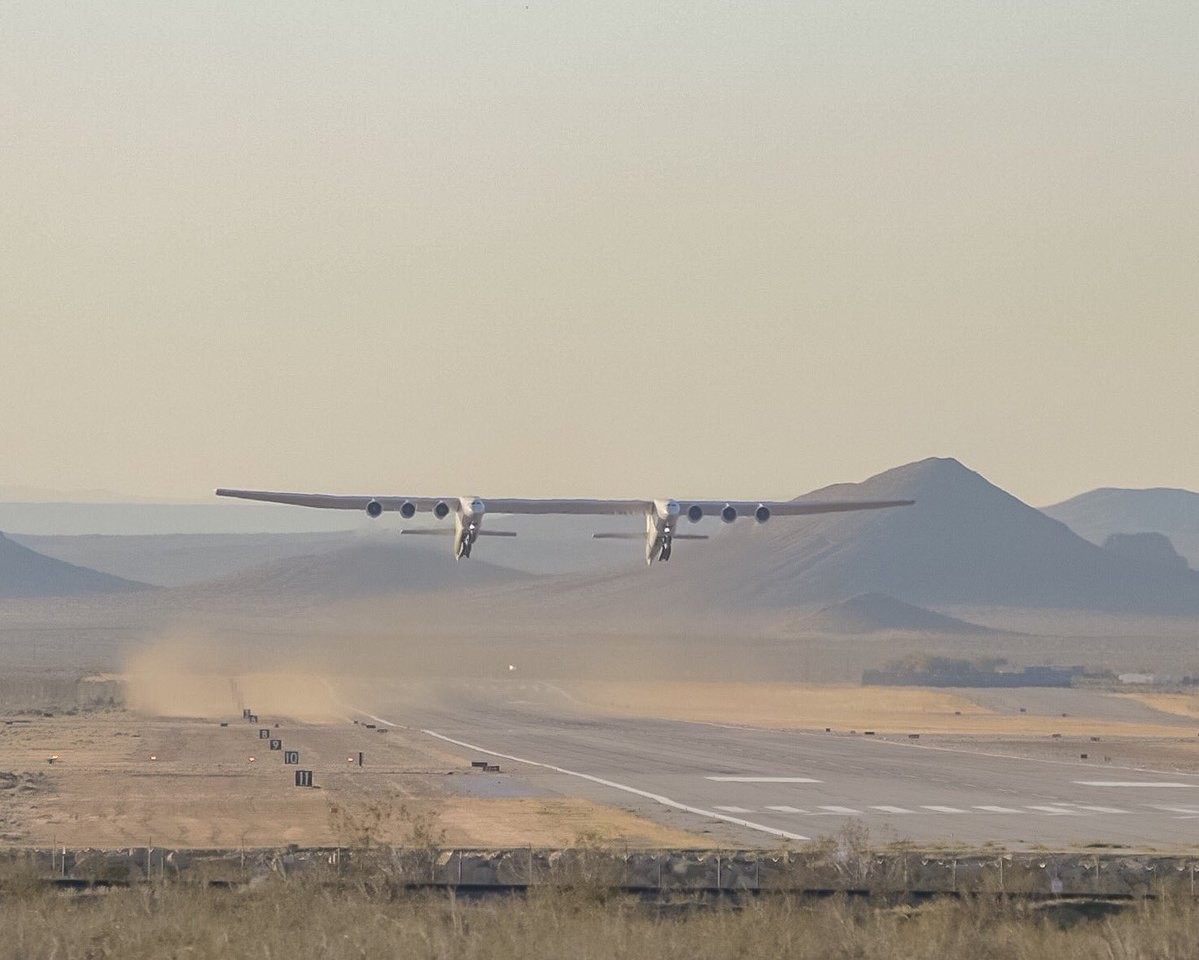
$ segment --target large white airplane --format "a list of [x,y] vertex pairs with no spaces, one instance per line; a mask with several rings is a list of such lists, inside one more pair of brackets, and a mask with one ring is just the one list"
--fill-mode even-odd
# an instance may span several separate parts
[[[708,537],[676,532],[681,517],[695,524],[705,517],[719,516],[724,523],[731,523],[740,517],[752,516],[760,525],[775,516],[792,516],[879,509],[910,505],[912,500],[872,501],[805,501],[579,499],[485,499],[471,497],[361,496],[278,492],[219,488],[214,492],[218,496],[329,509],[364,510],[369,517],[377,518],[387,511],[398,512],[403,519],[410,519],[418,512],[430,512],[440,521],[454,514],[453,551],[457,559],[469,558],[478,536],[516,536],[514,532],[482,529],[485,514],[536,515],[642,515],[645,519],[645,555],[647,565],[670,559],[674,540],[702,540]],[[639,539],[642,534],[598,533],[595,539]],[[403,529],[406,534],[451,534],[449,529]]]

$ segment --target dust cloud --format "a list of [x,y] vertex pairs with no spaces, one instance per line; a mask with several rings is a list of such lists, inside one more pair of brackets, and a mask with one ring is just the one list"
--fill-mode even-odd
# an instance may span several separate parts
[[243,708],[277,717],[316,722],[334,721],[346,717],[329,682],[295,664],[288,670],[242,670],[227,643],[207,637],[177,635],[131,654],[124,667],[127,708],[147,716],[221,719],[240,718]]

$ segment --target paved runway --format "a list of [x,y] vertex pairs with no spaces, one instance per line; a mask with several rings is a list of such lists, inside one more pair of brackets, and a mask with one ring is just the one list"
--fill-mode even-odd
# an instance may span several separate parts
[[874,840],[906,839],[921,843],[955,842],[976,846],[991,842],[1010,848],[1063,848],[1099,844],[1167,850],[1199,846],[1199,776],[1141,771],[1099,763],[1008,758],[903,741],[833,734],[762,730],[685,722],[598,717],[581,711],[547,684],[477,683],[447,685],[436,700],[418,705],[402,695],[370,709],[377,718],[412,728],[473,759],[496,758],[508,777],[521,779],[531,792],[579,796],[628,808],[660,822],[710,836],[714,845],[767,846],[837,834],[849,820],[864,823]]

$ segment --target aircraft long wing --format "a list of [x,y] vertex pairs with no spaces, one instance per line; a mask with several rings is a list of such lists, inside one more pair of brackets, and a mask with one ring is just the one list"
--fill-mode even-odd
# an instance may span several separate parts
[[[420,512],[430,511],[439,503],[456,503],[459,497],[380,496],[319,494],[219,488],[215,492],[217,496],[327,509],[364,510],[372,503],[378,503],[384,511],[398,511],[405,504],[411,503]],[[787,516],[880,509],[910,505],[912,500],[872,501],[811,501],[799,500],[777,501],[742,500],[677,500],[681,514],[686,515],[692,508],[699,508],[703,516],[717,517],[729,506],[740,516],[751,516],[761,507],[767,508],[772,516]],[[599,515],[646,514],[654,510],[655,501],[634,499],[539,499],[497,498],[483,500],[488,513],[532,515]]]
[[[461,498],[454,496],[440,497],[340,495],[218,488],[215,492],[216,496],[328,509],[365,510],[372,501],[380,504],[384,511],[398,511],[405,503],[411,503],[421,512],[431,511],[438,503],[456,504]],[[548,514],[598,515],[645,514],[653,508],[653,501],[618,499],[488,499],[483,500],[487,513],[543,515]]]
[[555,514],[578,515],[604,515],[645,514],[653,508],[653,501],[643,500],[601,499],[516,499],[510,498],[492,499],[488,498],[484,500],[488,513],[539,515]]
[[456,497],[443,498],[346,495],[317,494],[218,488],[215,492],[216,496],[328,509],[365,510],[371,502],[377,502],[386,510],[399,510],[404,503],[413,503],[418,510],[427,511],[443,500],[450,502],[457,501]]
[[772,516],[787,516],[882,509],[914,504],[913,500],[871,501],[808,501],[800,500],[778,501],[728,500],[679,500],[681,511],[685,516],[692,508],[698,507],[705,516],[719,516],[725,508],[732,507],[739,516],[752,516],[759,507],[766,507]]

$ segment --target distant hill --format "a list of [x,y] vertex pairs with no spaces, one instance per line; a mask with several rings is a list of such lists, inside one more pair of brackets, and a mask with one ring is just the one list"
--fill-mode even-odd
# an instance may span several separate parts
[[165,587],[176,587],[227,577],[239,571],[284,558],[333,551],[353,544],[359,537],[354,532],[297,534],[203,534],[43,536],[10,535],[11,540],[51,557],[125,578]]
[[74,596],[87,594],[116,593],[148,589],[148,585],[128,580],[58,560],[36,552],[0,534],[0,598]]
[[1102,545],[1111,534],[1153,532],[1165,534],[1192,568],[1199,569],[1199,493],[1173,488],[1128,489],[1114,488],[1099,488],[1043,509],[1044,513],[1066,524],[1076,533],[1094,543]]
[[195,592],[218,594],[223,597],[286,597],[336,600],[367,596],[497,586],[528,581],[531,575],[478,560],[456,561],[447,551],[435,551],[413,546],[407,538],[391,540],[365,540],[325,552],[276,560],[191,588]]
[[866,593],[825,607],[799,621],[797,625],[815,632],[837,634],[860,634],[890,632],[951,635],[977,635],[998,633],[990,628],[933,612],[879,593]]
[[861,594],[882,593],[914,605],[936,608],[968,606],[1085,610],[1154,614],[1199,614],[1199,575],[1189,571],[1166,571],[1116,555],[1084,540],[1062,524],[1008,494],[956,460],[933,458],[895,468],[857,484],[841,484],[815,491],[802,499],[915,499],[916,505],[886,510],[775,519],[763,526],[742,522],[707,543],[680,543],[673,561],[633,575],[556,585],[554,599],[561,602],[567,592],[599,595],[630,610],[665,606],[669,609],[726,610],[754,608],[766,611],[836,603]]
[[1141,533],[1117,533],[1109,535],[1102,545],[1104,549],[1117,555],[1140,563],[1173,571],[1187,570],[1188,565],[1185,559],[1175,550],[1170,539],[1164,534],[1153,532]]

